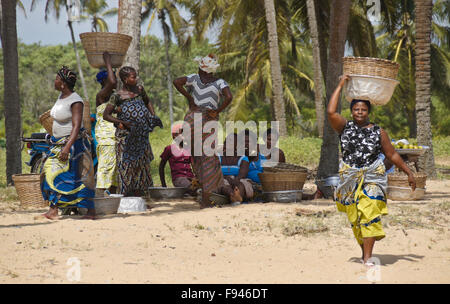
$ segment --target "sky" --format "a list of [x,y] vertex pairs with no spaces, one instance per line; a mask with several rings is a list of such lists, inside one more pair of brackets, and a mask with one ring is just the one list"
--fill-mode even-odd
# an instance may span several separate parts
[[[44,14],[46,0],[37,0],[37,4],[31,13],[30,8],[32,0],[22,0],[26,10],[26,17],[21,9],[17,8],[17,35],[21,42],[28,44],[40,42],[41,45],[54,45],[71,43],[70,31],[67,22],[67,15],[65,11],[61,11],[59,20],[58,21],[53,13],[49,15],[47,24],[45,21]],[[79,41],[79,34],[85,32],[91,32],[91,26],[89,20],[74,22],[73,26],[76,40]],[[153,22],[152,27],[148,33],[162,39],[162,30],[158,22]],[[117,16],[113,17],[105,18],[109,28],[109,32],[117,32]],[[144,35],[147,33],[147,29],[149,22],[148,18],[141,27],[141,34]],[[110,9],[118,6],[118,0],[107,0]],[[185,18],[189,16],[185,11],[181,13]]]

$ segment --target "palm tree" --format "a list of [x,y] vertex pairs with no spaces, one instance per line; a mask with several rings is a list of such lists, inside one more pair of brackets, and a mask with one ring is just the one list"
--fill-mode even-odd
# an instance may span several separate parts
[[21,132],[22,128],[21,123],[19,91],[18,64],[17,38],[16,17],[16,5],[15,1],[1,1],[2,23],[2,39],[4,80],[4,110],[5,122],[6,144],[6,173],[8,185],[12,183],[12,175],[21,173],[22,169],[21,150]]
[[436,175],[432,142],[431,119],[431,43],[432,17],[433,0],[415,0],[416,32],[415,60],[416,62],[416,109],[417,124],[421,126],[417,131],[417,140],[419,144],[431,147],[420,161],[420,168],[425,170],[429,177],[435,177]]
[[79,16],[81,20],[91,19],[92,29],[93,33],[98,31],[103,32],[108,32],[109,30],[108,25],[103,18],[117,15],[118,10],[117,8],[107,9],[109,4],[104,0],[86,0],[83,4],[84,11],[86,15]]
[[[167,81],[169,104],[169,113],[171,126],[173,123],[173,88],[171,70],[171,61],[169,51],[171,40],[170,35],[174,32],[178,44],[183,50],[187,50],[190,44],[191,39],[189,33],[189,22],[184,19],[180,14],[177,7],[177,1],[171,0],[148,0],[144,2],[145,8],[142,19],[143,20],[151,14],[148,30],[149,30],[156,14],[157,15],[164,34],[164,39]],[[167,22],[167,17],[170,21],[171,27]]]
[[[333,92],[339,81],[339,77],[342,73],[342,59],[344,55],[348,24],[349,20],[351,1],[347,0],[333,0],[331,4],[329,32],[329,40],[327,69],[326,86],[327,100],[326,107]],[[323,140],[321,150],[320,160],[317,174],[318,178],[323,178],[338,172],[339,142],[337,134],[331,127],[327,119],[325,119]],[[337,110],[340,111],[340,105]]]
[[[26,16],[26,10],[22,2],[23,1],[17,0],[17,5],[22,11],[26,18],[27,14]],[[1,4],[0,7],[0,41],[1,39],[1,27],[2,17],[2,13]]]
[[118,19],[118,32],[123,34],[127,34],[133,38],[129,47],[126,55],[124,59],[123,66],[130,66],[134,67],[139,72],[140,50],[140,43],[141,29],[140,31],[141,20],[142,0],[119,0]]
[[271,74],[273,91],[274,109],[275,118],[279,123],[279,132],[280,136],[286,136],[287,134],[285,112],[285,106],[283,96],[283,80],[281,72],[280,57],[279,53],[278,40],[275,6],[274,5],[274,0],[264,0],[264,4],[266,16],[266,22],[268,33],[269,50]]
[[[46,0],[46,3],[44,17],[47,23],[49,13],[51,12],[52,8],[55,14],[57,20],[59,20],[60,13],[61,9],[65,9],[69,17],[69,5],[68,0]],[[77,48],[76,43],[74,32],[72,24],[73,22],[68,17],[68,24],[70,31],[73,46],[76,57],[78,70],[82,86],[84,97],[85,102],[89,100],[88,95],[86,84],[84,78],[79,55]],[[33,10],[38,0],[32,0],[31,5],[31,11]]]
[[315,5],[314,0],[306,0],[307,4],[308,20],[312,45],[314,68],[314,88],[315,98],[316,118],[319,137],[323,137],[324,119],[324,110],[322,93],[323,91],[321,67],[319,39],[319,35],[316,14],[316,9]]

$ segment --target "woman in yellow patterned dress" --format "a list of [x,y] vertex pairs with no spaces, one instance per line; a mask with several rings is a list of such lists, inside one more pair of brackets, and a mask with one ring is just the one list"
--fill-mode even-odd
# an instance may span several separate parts
[[339,173],[340,181],[335,192],[335,199],[338,210],[346,213],[351,224],[354,235],[362,250],[362,258],[365,265],[373,266],[371,259],[375,241],[381,240],[385,235],[381,223],[381,216],[387,214],[386,201],[386,194],[387,180],[384,163],[379,156],[381,152],[393,163],[408,175],[408,181],[414,192],[416,184],[413,174],[393,147],[387,134],[382,128],[370,122],[369,115],[371,108],[370,102],[366,100],[352,100],[350,107],[352,118],[350,122],[336,112],[341,90],[349,76],[344,75],[334,92],[327,107],[327,114],[331,126],[340,136],[342,155]]
[[116,192],[117,182],[116,157],[116,142],[115,133],[116,129],[112,123],[105,120],[104,121],[103,114],[113,90],[116,88],[117,81],[111,66],[111,55],[107,51],[102,55],[106,64],[106,70],[100,71],[97,75],[97,81],[101,84],[102,88],[96,95],[96,108],[97,106],[96,116],[97,122],[95,128],[95,134],[97,142],[97,155],[98,161],[96,190],[98,195],[102,196],[105,190],[109,190],[112,194]]

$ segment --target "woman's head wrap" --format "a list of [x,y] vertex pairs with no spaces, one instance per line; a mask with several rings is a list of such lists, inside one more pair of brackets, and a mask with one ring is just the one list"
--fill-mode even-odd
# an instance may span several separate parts
[[124,82],[127,77],[133,72],[136,73],[136,71],[133,67],[129,66],[123,66],[119,71],[119,76],[122,82]]
[[171,134],[177,134],[182,130],[183,126],[183,122],[177,122],[179,123],[174,123],[172,126],[171,130]]
[[96,77],[96,81],[100,83],[101,84],[106,78],[107,80],[108,74],[107,70],[101,70],[97,73]]
[[57,74],[68,86],[72,92],[76,83],[77,78],[76,74],[67,67],[65,66],[63,66],[57,73]]
[[209,54],[208,56],[201,58],[203,57],[198,56],[194,58],[194,61],[198,63],[200,69],[207,73],[214,73],[220,65],[217,61],[217,57],[213,54]]
[[370,101],[367,100],[353,99],[350,104],[350,109],[351,111],[353,107],[356,103],[361,102],[365,103],[368,108],[368,111],[370,114],[371,110],[371,105]]

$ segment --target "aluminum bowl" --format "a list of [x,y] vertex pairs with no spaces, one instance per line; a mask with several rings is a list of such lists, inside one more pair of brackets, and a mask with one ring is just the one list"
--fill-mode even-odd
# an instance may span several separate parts
[[319,179],[315,181],[316,184],[318,188],[323,194],[325,198],[333,198],[334,196],[334,192],[335,188],[339,183],[340,179],[339,175],[331,175],[324,179]]
[[284,191],[279,191],[263,192],[263,200],[267,202],[292,203],[290,202],[301,202],[302,198],[303,191],[301,190],[286,190]]
[[388,186],[387,189],[387,198],[396,201],[402,201],[419,200],[423,198],[425,194],[426,189],[422,188],[416,188],[414,193],[410,187],[406,187]]
[[[95,208],[96,215],[116,214],[120,205],[121,199],[120,197],[98,197],[93,199],[94,204]],[[79,214],[83,215],[87,214],[87,209],[85,208],[78,208]]]
[[214,193],[211,193],[209,198],[210,200],[210,201],[214,202],[215,205],[223,205],[230,204],[230,201],[228,197],[223,195],[219,194],[212,192]]
[[149,188],[149,194],[151,198],[156,199],[170,199],[183,198],[184,194],[189,190],[189,188],[181,187],[173,187],[169,188],[163,187],[153,187]]

